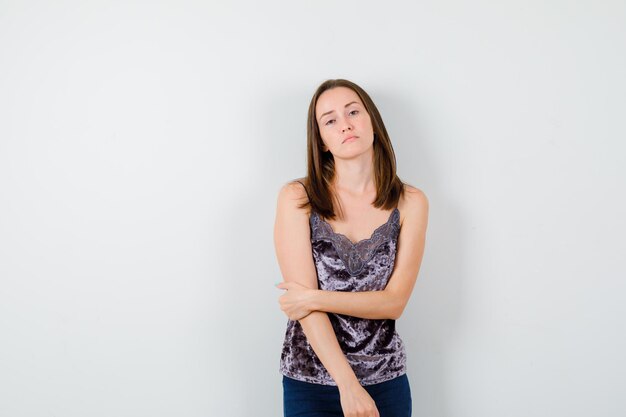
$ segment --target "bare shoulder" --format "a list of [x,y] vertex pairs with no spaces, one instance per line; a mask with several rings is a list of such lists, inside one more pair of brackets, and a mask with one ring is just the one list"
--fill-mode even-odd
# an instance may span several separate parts
[[401,199],[400,203],[409,211],[428,209],[428,199],[424,191],[418,188],[408,184],[404,184],[404,195]]
[[405,219],[409,218],[414,219],[419,219],[423,222],[427,221],[429,206],[429,201],[424,191],[418,188],[408,184],[404,184],[404,194],[401,198],[398,204],[401,216],[401,223],[403,223]]
[[306,196],[306,192],[303,186],[299,181],[304,181],[300,179],[296,179],[298,180],[293,180],[283,184],[280,190],[280,194],[293,198],[297,199]]
[[293,208],[298,206],[307,200],[307,195],[303,185],[297,181],[301,180],[294,180],[283,184],[279,191],[278,197],[278,201],[279,205],[287,206]]

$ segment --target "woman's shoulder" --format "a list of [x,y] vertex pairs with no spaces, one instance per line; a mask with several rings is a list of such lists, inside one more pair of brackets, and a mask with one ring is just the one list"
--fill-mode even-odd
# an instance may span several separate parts
[[421,189],[412,185],[407,183],[403,183],[404,193],[404,198],[410,200],[421,199],[419,198],[425,199],[427,198],[425,192]]
[[303,198],[307,196],[306,191],[304,187],[305,182],[305,178],[297,178],[286,182],[282,184],[280,192],[281,194],[285,194],[292,198],[299,199]]
[[308,210],[300,207],[302,203],[308,200],[307,192],[303,185],[305,183],[304,178],[297,178],[283,183],[279,191],[279,201],[290,206],[298,211],[302,211],[303,213],[308,214]]
[[405,183],[403,184],[404,192],[398,203],[398,208],[402,215],[402,218],[406,218],[407,215],[413,215],[424,211],[428,211],[428,206],[429,204],[427,196],[423,190],[410,184]]

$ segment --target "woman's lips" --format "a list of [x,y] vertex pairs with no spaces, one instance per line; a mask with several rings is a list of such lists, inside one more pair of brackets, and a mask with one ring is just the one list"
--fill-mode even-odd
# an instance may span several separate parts
[[342,143],[350,142],[355,140],[358,137],[356,136],[351,136],[347,138],[346,137]]

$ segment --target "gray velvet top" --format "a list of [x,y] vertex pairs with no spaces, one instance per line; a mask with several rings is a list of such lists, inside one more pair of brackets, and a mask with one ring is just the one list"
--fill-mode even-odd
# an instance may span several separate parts
[[[376,229],[370,238],[362,240],[354,244],[345,236],[334,232],[330,225],[313,212],[309,219],[313,257],[317,272],[319,289],[331,291],[377,291],[385,288],[393,270],[400,225],[400,214],[397,207],[392,212],[387,222]],[[365,319],[339,314],[327,313],[341,348],[361,385],[370,385],[386,381],[406,373],[406,355],[404,345],[395,329],[395,321],[391,319]],[[336,385],[308,342],[299,322],[288,320],[280,363],[280,372],[287,377],[302,381],[326,385]]]

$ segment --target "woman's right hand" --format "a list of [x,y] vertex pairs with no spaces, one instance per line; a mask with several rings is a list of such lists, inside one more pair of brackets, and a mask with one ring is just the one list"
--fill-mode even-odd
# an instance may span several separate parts
[[346,387],[339,387],[340,395],[340,402],[345,417],[380,417],[374,401],[365,389],[357,382],[356,382]]

